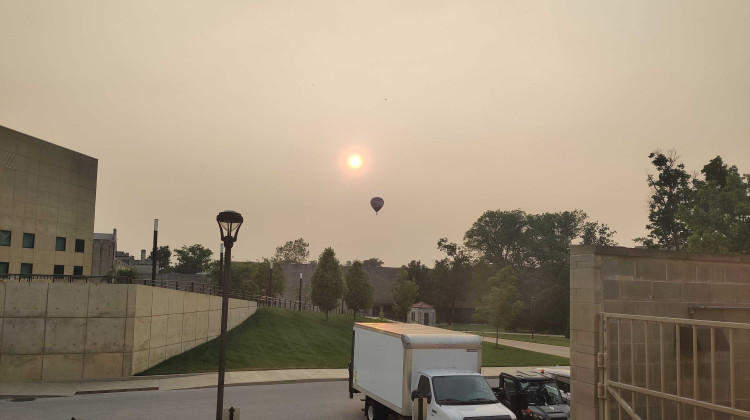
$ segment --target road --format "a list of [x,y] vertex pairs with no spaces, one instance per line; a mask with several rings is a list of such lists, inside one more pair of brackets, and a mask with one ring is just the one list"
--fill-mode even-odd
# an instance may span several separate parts
[[[84,420],[183,419],[207,420],[215,418],[216,402],[216,388],[185,390],[124,392],[37,399],[33,401],[17,402],[9,400],[0,400],[0,418],[7,420],[80,419]],[[356,393],[354,399],[349,400],[346,381],[289,384],[236,386],[225,388],[225,408],[232,406],[241,409],[241,420],[258,419],[324,419],[361,420],[365,418],[361,410],[364,406]]]

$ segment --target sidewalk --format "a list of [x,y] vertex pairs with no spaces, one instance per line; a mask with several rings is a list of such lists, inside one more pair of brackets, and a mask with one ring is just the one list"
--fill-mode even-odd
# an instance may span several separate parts
[[[144,377],[132,377],[123,379],[61,382],[33,383],[14,383],[6,382],[0,383],[0,398],[5,398],[29,396],[38,397],[57,397],[99,393],[191,389],[217,387],[218,373],[171,375]],[[242,371],[227,372],[225,378],[225,386],[257,385],[330,381],[345,381],[349,378],[347,369],[296,369],[290,370]],[[482,375],[491,379],[497,378],[501,372],[531,371],[538,367],[487,367],[482,369]]]
[[[498,344],[505,346],[518,348],[531,351],[568,358],[570,358],[570,351],[569,347],[527,342],[519,341],[515,340],[499,339]],[[485,337],[483,340],[490,343],[495,343],[495,339]]]

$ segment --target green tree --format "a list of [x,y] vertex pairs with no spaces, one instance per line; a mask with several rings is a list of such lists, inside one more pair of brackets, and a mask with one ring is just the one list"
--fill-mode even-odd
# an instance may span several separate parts
[[276,248],[276,253],[274,256],[273,260],[282,263],[292,263],[303,264],[308,260],[309,254],[309,243],[305,242],[303,238],[300,238],[293,241],[288,241],[283,245]]
[[[157,249],[157,254],[156,259],[159,272],[167,272],[171,271],[171,256],[172,254],[169,246],[158,246]],[[154,258],[153,249],[150,253],[148,258],[153,261]]]
[[269,290],[270,272],[270,262],[267,258],[262,261],[254,264],[256,268],[253,279],[254,288],[258,290],[260,294],[268,296],[272,293],[274,297],[283,295],[285,290],[286,283],[283,271],[280,264],[275,263],[273,269],[273,279],[272,290]]
[[325,312],[327,321],[329,311],[336,308],[339,300],[342,296],[344,285],[341,267],[333,249],[328,246],[321,254],[311,281],[312,287],[312,301],[314,305],[318,306]]
[[174,250],[177,255],[177,263],[174,268],[174,272],[181,273],[195,274],[205,271],[209,266],[213,252],[199,244],[195,244],[190,246],[186,245],[179,249]]
[[[255,264],[251,262],[236,262],[232,261],[230,265],[230,290],[241,290],[256,295],[261,293],[253,281],[254,276],[257,269]],[[209,266],[208,271],[212,285],[221,286],[222,283],[220,277],[221,270],[219,269],[220,261],[212,261]]]
[[722,157],[718,156],[704,166],[701,172],[705,179],[693,179],[694,192],[692,201],[680,208],[679,215],[689,228],[691,234],[688,239],[688,251],[711,253],[750,253],[750,175],[740,175],[736,166],[729,166],[723,162]]
[[522,306],[516,286],[516,275],[512,267],[505,267],[498,274],[498,275],[488,280],[491,285],[490,291],[481,298],[481,302],[474,314],[474,319],[478,321],[487,322],[496,328],[496,342],[495,347],[498,347],[498,338],[500,330],[505,330],[507,327],[515,318],[521,310]]
[[690,175],[685,171],[684,164],[678,162],[679,157],[674,149],[665,154],[658,150],[648,155],[657,171],[657,175],[649,174],[647,178],[648,185],[651,190],[651,196],[649,202],[649,222],[646,226],[649,232],[646,238],[635,238],[635,242],[640,242],[647,246],[651,247],[678,251],[686,247],[688,239],[691,233],[685,221],[680,218],[678,213],[680,208],[690,203],[692,199],[692,191],[690,187]]
[[[472,282],[472,261],[467,249],[456,244],[457,243],[448,242],[447,238],[441,238],[437,244],[438,249],[446,253],[447,257],[442,260],[436,262],[436,272],[438,276],[434,277],[434,283],[443,297],[442,306],[448,310],[448,323],[451,325],[454,317],[456,302],[465,298]],[[437,270],[440,264],[441,270]]]
[[419,292],[417,284],[414,280],[409,278],[407,270],[402,267],[398,274],[397,279],[392,290],[392,294],[394,302],[393,308],[397,319],[405,320],[410,311],[412,306],[415,302]]
[[374,288],[369,279],[369,275],[365,270],[362,262],[355,260],[348,269],[345,276],[346,284],[346,291],[344,300],[348,308],[354,310],[354,319],[356,319],[356,315],[359,310],[370,307],[373,301]]
[[138,276],[138,272],[133,268],[124,268],[122,269],[112,270],[105,275],[106,279],[113,280],[118,283],[131,284]]
[[362,265],[363,265],[365,269],[371,268],[382,267],[384,263],[383,261],[378,258],[370,258],[363,261],[362,260]]
[[419,293],[417,300],[430,304],[435,305],[438,299],[435,295],[435,288],[432,286],[431,281],[430,269],[419,261],[413,260],[404,266],[401,267],[406,270],[410,279],[414,280],[418,287]]
[[498,267],[502,267],[506,265],[523,266],[526,262],[528,220],[526,213],[519,209],[510,211],[490,210],[481,215],[464,236],[464,243],[467,248],[478,253],[486,261]]

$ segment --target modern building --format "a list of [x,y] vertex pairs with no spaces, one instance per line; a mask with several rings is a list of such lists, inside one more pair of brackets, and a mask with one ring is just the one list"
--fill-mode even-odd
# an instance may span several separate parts
[[0,275],[15,274],[54,275],[91,275],[98,160],[25,134],[0,126]]

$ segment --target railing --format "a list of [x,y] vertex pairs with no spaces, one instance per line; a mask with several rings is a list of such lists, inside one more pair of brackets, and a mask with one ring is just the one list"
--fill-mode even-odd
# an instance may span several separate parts
[[[747,377],[737,380],[738,362],[748,362],[747,354],[744,360],[736,360],[737,348],[746,348],[750,339],[750,324],[689,319],[602,313],[601,353],[597,354],[597,365],[603,382],[598,385],[597,396],[603,401],[604,419],[623,418],[623,412],[632,419],[699,419],[750,418],[750,412],[737,408],[738,386],[747,389]],[[725,382],[717,383],[717,365],[729,377],[721,377]],[[749,401],[743,401],[746,407]]]
[[[93,284],[140,284],[150,286],[218,296],[222,296],[222,287],[206,283],[184,280],[165,280],[133,279],[125,277],[109,276],[56,275],[22,274],[0,274],[0,281],[11,282],[33,282],[37,281],[57,283],[59,282]],[[253,294],[246,291],[230,289],[227,294],[231,298],[254,301],[261,307],[270,307],[290,310],[320,312],[320,308],[307,302]],[[342,310],[338,308],[334,312],[353,314],[352,310]]]

